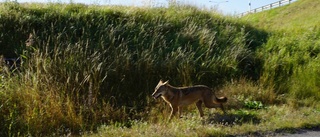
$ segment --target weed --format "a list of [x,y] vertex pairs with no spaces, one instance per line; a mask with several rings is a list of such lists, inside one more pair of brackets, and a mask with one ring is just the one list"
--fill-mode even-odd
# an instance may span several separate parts
[[265,108],[261,101],[245,101],[244,104],[245,107],[249,109],[260,109]]

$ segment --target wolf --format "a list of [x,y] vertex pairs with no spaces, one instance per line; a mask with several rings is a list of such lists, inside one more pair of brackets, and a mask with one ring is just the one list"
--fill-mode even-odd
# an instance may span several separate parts
[[197,85],[189,87],[176,87],[169,85],[169,81],[163,82],[161,79],[158,84],[155,88],[155,90],[153,94],[152,93],[153,98],[158,99],[156,98],[162,97],[162,99],[170,105],[171,109],[171,113],[169,119],[169,120],[173,119],[171,118],[176,115],[177,111],[179,112],[179,118],[181,115],[182,107],[185,106],[195,103],[199,111],[201,117],[205,116],[204,115],[202,108],[202,102],[207,108],[211,108],[220,107],[225,114],[225,112],[224,108],[222,104],[227,102],[227,97],[220,97],[218,98],[210,88],[204,85]]

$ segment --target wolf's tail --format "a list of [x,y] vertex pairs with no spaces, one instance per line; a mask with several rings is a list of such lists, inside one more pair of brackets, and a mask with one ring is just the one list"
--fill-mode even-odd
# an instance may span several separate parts
[[220,103],[226,103],[228,99],[226,98],[228,97],[216,97],[217,102]]

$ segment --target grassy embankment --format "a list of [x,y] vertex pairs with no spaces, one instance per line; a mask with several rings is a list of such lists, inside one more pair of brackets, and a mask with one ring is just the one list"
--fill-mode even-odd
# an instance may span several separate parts
[[[112,135],[135,136],[147,135],[160,136],[166,135],[209,136],[217,136],[254,133],[258,131],[272,131],[280,129],[289,129],[301,127],[310,127],[318,125],[320,109],[318,103],[320,98],[319,87],[318,55],[320,51],[316,37],[319,31],[315,26],[313,31],[302,30],[298,33],[290,33],[293,31],[285,28],[278,32],[278,29],[266,30],[255,21],[253,16],[249,16],[244,20],[225,17],[210,12],[200,11],[191,7],[176,7],[151,9],[147,8],[117,7],[89,7],[82,5],[22,5],[10,3],[1,4],[1,54],[6,57],[22,56],[23,60],[22,68],[11,73],[3,64],[1,68],[0,111],[1,135],[7,136],[18,135],[32,135],[36,136],[68,134],[81,134],[98,129],[97,135],[107,136]],[[194,105],[184,111],[184,118],[173,122],[165,122],[169,112],[169,107],[161,100],[153,100],[150,96],[153,91],[154,87],[161,78],[170,80],[172,85],[183,85],[204,84],[219,90],[228,97],[230,101],[226,104],[228,115],[221,115],[219,111],[211,110],[206,112],[207,118],[199,119]],[[35,44],[30,47],[25,47],[24,42],[28,37],[29,33],[36,35]],[[284,8],[298,6],[298,4],[293,4]]]
[[252,15],[242,18],[247,22],[256,28],[260,28],[269,31],[270,36],[269,36],[267,41],[258,52],[265,60],[264,70],[264,74],[277,88],[279,92],[290,93],[290,96],[298,99],[311,98],[318,100],[320,94],[319,90],[320,86],[319,79],[319,72],[318,68],[320,64],[318,55],[320,51],[320,40],[319,42],[320,30],[319,25],[320,19],[317,15],[319,10],[320,1],[302,0],[291,5]]

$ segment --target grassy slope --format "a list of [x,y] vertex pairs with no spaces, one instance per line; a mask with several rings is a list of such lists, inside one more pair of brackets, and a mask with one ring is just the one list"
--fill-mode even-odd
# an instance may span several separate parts
[[[244,97],[247,101],[254,100],[261,100],[267,102],[274,99],[272,93],[277,93],[276,98],[281,102],[286,102],[283,105],[271,106],[261,110],[233,109],[229,110],[229,115],[224,119],[218,116],[212,118],[204,119],[200,122],[196,114],[188,115],[188,118],[171,123],[142,123],[135,124],[130,128],[124,128],[120,129],[113,126],[105,126],[100,128],[98,134],[93,134],[93,136],[100,135],[116,135],[121,131],[123,136],[146,136],[150,135],[159,136],[170,136],[174,135],[185,136],[218,136],[247,134],[255,136],[260,135],[272,135],[267,131],[288,132],[295,132],[294,128],[306,128],[319,127],[318,119],[320,114],[319,101],[319,80],[320,74],[317,70],[320,64],[319,59],[319,23],[320,19],[318,15],[320,10],[319,1],[309,0],[301,0],[293,4],[272,10],[250,15],[240,19],[260,29],[265,29],[268,33],[267,41],[261,46],[257,48],[256,55],[264,61],[260,79],[258,85],[245,82],[233,83],[225,86],[222,90],[227,91],[227,95],[231,98],[231,103],[239,101]],[[269,85],[267,89],[259,87],[262,85]],[[233,123],[231,126],[227,124]],[[255,96],[250,95],[255,94]]]
[[[15,51],[25,56],[27,68],[17,75],[12,75],[2,70],[1,84],[4,88],[0,93],[2,106],[0,118],[2,135],[51,135],[90,130],[94,130],[103,123],[107,124],[99,128],[98,133],[92,136],[110,136],[114,135],[131,136],[171,136],[175,135],[184,136],[219,136],[241,134],[254,134],[258,131],[273,131],[279,129],[287,129],[318,126],[320,108],[318,104],[319,96],[319,86],[318,55],[320,51],[318,47],[318,31],[316,27],[309,31],[304,31],[315,26],[294,20],[283,26],[278,17],[271,20],[258,22],[262,19],[266,20],[278,16],[291,19],[287,13],[289,8],[317,4],[313,1],[299,1],[294,4],[269,11],[247,16],[244,20],[229,19],[188,7],[174,7],[167,9],[148,9],[117,7],[105,7],[99,8],[80,5],[30,5],[26,6],[16,5],[3,6],[4,22],[8,19],[12,22],[3,25],[1,29],[13,28],[8,31],[2,31],[1,46],[13,45]],[[188,85],[198,83],[205,84],[210,86],[219,85],[229,99],[227,106],[229,115],[225,116],[216,115],[200,120],[194,106],[186,110],[185,119],[170,123],[164,122],[169,110],[166,104],[162,101],[154,101],[149,97],[155,85],[159,78],[169,78],[174,85]],[[33,50],[21,46],[30,32],[37,33],[39,41]],[[54,52],[45,52],[54,45]],[[217,113],[210,110],[206,115]],[[295,33],[291,34],[292,31],[300,32],[299,36]],[[268,28],[268,33],[260,30]],[[301,14],[299,18],[305,17],[312,18]],[[297,29],[293,26],[300,23]],[[93,99],[90,103],[88,98]]]
[[297,31],[304,30],[302,31],[307,31],[311,29],[318,28],[319,28],[320,19],[319,15],[320,9],[320,1],[308,0],[300,0],[292,4],[278,8],[266,11],[259,13],[246,16],[243,19],[249,22],[253,25],[257,27],[267,29],[270,31],[280,30]]
[[264,68],[264,74],[262,74],[265,81],[270,81],[276,88],[277,92],[282,93],[289,93],[297,98],[313,97],[319,100],[319,85],[318,81],[319,73],[315,68],[319,65],[320,41],[318,38],[320,35],[319,21],[320,22],[319,12],[320,10],[319,6],[320,2],[311,0],[300,0],[290,5],[259,13],[246,16],[241,20],[248,22],[254,26],[268,31],[269,33],[268,41],[264,45],[259,48],[258,55],[265,59]]
[[[154,107],[155,101],[149,97],[159,79],[170,79],[173,85],[188,85],[199,83],[212,86],[221,85],[228,80],[242,76],[257,77],[258,73],[251,72],[246,69],[251,67],[246,63],[240,63],[242,60],[254,65],[255,60],[250,47],[257,47],[261,42],[248,42],[256,40],[254,33],[265,34],[245,24],[241,24],[229,19],[191,7],[176,7],[151,9],[147,8],[107,7],[93,7],[75,4],[67,5],[56,4],[42,5],[37,4],[25,5],[14,3],[3,3],[1,10],[1,22],[0,31],[1,53],[6,57],[22,55],[24,61],[20,70],[11,75],[3,63],[1,67],[1,84],[0,101],[4,109],[0,109],[1,113],[1,132],[3,136],[32,134],[36,136],[56,134],[62,134],[66,132],[79,133],[80,131],[93,130],[103,123],[109,124],[116,121],[122,125],[131,125],[129,119],[148,119],[157,121],[162,119],[154,115],[167,108],[163,106]],[[33,33],[35,43],[30,47],[25,47],[24,42],[30,33]]]

